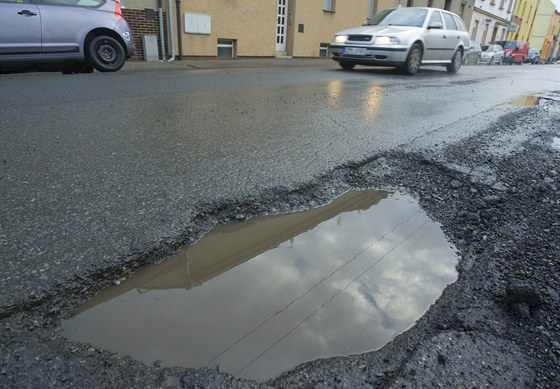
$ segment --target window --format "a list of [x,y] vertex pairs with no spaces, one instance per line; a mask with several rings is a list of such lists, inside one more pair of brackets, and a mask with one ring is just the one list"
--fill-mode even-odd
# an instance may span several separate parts
[[320,44],[319,57],[322,58],[327,58],[328,56],[328,52],[329,44],[327,43],[322,43]]
[[450,11],[451,8],[451,4],[452,0],[445,0],[445,2],[444,9]]
[[414,5],[414,0],[407,0],[407,5],[405,6],[409,7],[413,7]]
[[434,11],[431,16],[430,20],[430,24],[431,26],[434,22],[437,23],[441,23],[443,26],[443,20],[442,20],[440,12]]
[[461,3],[459,13],[459,14],[462,18],[464,15],[465,8],[466,4],[465,3]]
[[323,0],[323,11],[331,12],[335,12],[335,6],[336,0]]
[[515,0],[510,0],[509,3],[507,12],[510,13],[512,12],[512,8],[514,1]]
[[234,58],[235,56],[235,42],[234,40],[222,39],[218,39],[217,44],[217,57],[222,58]]
[[474,40],[476,40],[478,30],[479,26],[479,20],[475,20],[473,28],[471,35],[471,39]]
[[455,23],[452,15],[447,13],[443,13],[443,17],[445,22],[446,28],[448,30],[457,30],[457,27]]
[[428,0],[427,5],[427,7],[433,7],[433,0]]
[[461,18],[457,17],[458,16],[453,16],[453,18],[457,27],[457,29],[461,31],[465,31],[466,32],[467,30]]

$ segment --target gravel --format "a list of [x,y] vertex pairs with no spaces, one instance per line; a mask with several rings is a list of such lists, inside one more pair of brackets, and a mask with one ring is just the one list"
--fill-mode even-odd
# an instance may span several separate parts
[[175,248],[177,242],[153,251],[133,255],[120,265],[83,274],[67,285],[54,285],[47,293],[29,296],[28,303],[1,310],[1,334],[0,379],[5,387],[182,387],[186,388],[205,387],[378,387],[382,388],[463,387],[559,388],[560,367],[560,151],[552,146],[560,134],[560,102],[542,98],[538,106],[514,110],[501,116],[470,138],[426,148],[413,143],[396,151],[373,156],[368,160],[343,166],[299,188],[277,188],[242,201],[209,204],[190,220],[179,243],[196,241],[214,225],[233,220],[244,220],[259,215],[303,209],[326,203],[347,190],[371,188],[400,191],[412,194],[433,219],[440,223],[448,238],[460,250],[459,279],[449,286],[416,325],[379,350],[363,354],[310,361],[264,384],[239,379],[218,371],[145,366],[131,359],[84,344],[69,343],[61,334],[60,323],[76,306],[103,288],[126,277],[146,264],[159,261]]

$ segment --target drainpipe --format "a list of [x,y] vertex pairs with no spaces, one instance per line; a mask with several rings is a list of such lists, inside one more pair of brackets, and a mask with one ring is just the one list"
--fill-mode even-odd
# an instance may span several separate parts
[[160,49],[162,61],[165,61],[165,45],[164,36],[163,17],[162,0],[158,0],[158,14],[159,24],[160,44],[161,42]]
[[182,61],[182,38],[181,17],[181,10],[180,6],[181,0],[176,0],[176,11],[177,27],[178,47],[178,59]]
[[172,62],[175,58],[174,33],[173,35],[173,23],[172,19],[173,11],[172,0],[168,0],[168,23],[170,46],[170,53],[171,57],[169,58],[168,62]]

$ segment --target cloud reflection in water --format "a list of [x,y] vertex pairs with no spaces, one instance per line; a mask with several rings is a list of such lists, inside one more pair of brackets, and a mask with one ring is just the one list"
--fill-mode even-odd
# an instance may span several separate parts
[[229,373],[262,381],[272,377],[302,362],[321,357],[357,353],[379,348],[413,324],[437,298],[445,286],[456,279],[456,254],[437,224],[430,220],[411,197],[400,194],[389,195],[382,191],[349,192],[329,206],[297,214],[275,216],[218,228],[194,246],[162,264],[142,271],[118,287],[105,291],[78,310],[78,314],[64,323],[65,334],[70,338],[134,357],[149,364],[160,359],[165,366],[208,367],[219,366]]

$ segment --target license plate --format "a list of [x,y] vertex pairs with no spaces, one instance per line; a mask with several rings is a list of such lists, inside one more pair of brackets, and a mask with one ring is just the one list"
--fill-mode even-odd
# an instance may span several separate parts
[[350,55],[362,55],[360,56],[366,55],[366,48],[359,48],[351,47],[347,47],[343,49],[343,54]]

